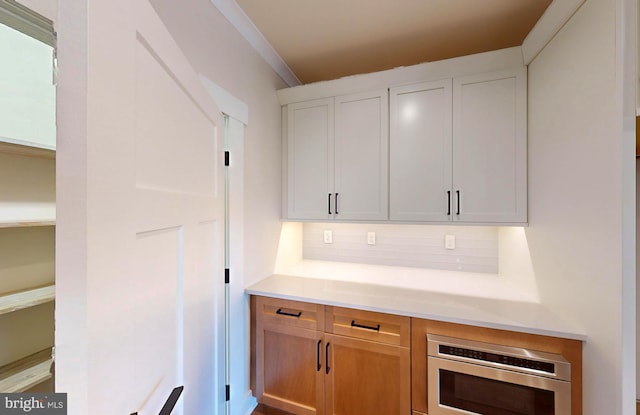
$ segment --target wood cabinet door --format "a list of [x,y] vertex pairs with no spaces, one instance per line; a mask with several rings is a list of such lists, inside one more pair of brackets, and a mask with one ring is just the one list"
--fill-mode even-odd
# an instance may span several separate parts
[[527,174],[526,67],[453,79],[453,189],[454,220],[465,222],[500,223],[522,223],[527,221]]
[[390,89],[390,220],[447,222],[451,220],[452,142],[452,101],[451,78],[446,80],[427,82]]
[[410,380],[410,348],[395,346],[363,340],[327,334],[325,348],[326,359],[325,408],[327,415],[369,415],[374,414],[397,415],[409,415],[411,411]]
[[298,327],[275,324],[261,325],[258,321],[256,333],[256,396],[258,401],[266,405],[299,415],[324,415],[324,379],[325,371],[323,334],[314,330],[302,329]]
[[386,89],[372,92],[335,97],[335,193],[334,218],[348,220],[386,220],[388,215],[388,94]]
[[315,219],[326,220],[332,218],[333,208],[329,207],[329,193],[333,193],[333,183],[334,167],[333,163],[334,129],[334,99],[330,98],[298,103],[289,104],[287,108],[287,185],[288,189],[287,198],[287,219]]

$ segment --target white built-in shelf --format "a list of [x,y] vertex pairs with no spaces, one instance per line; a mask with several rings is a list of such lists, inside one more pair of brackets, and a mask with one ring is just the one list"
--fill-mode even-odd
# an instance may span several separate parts
[[0,221],[0,228],[30,227],[51,226],[55,226],[55,219],[50,219],[48,220],[27,220],[5,221]]
[[51,348],[49,348],[29,356],[13,363],[0,367],[0,393],[16,393],[23,392],[51,378],[52,377],[51,366],[53,361]]
[[9,313],[48,302],[54,301],[55,295],[55,285],[49,285],[22,291],[1,295],[0,296],[0,315]]
[[28,143],[22,143],[17,141],[13,142],[2,140],[0,140],[0,153],[11,154],[34,157],[55,159],[56,155],[55,149],[43,146],[35,145]]

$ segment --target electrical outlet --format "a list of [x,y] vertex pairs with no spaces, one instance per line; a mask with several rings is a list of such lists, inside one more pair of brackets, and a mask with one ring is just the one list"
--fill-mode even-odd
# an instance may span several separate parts
[[448,249],[452,250],[455,249],[455,235],[445,235],[445,248]]
[[375,245],[376,243],[376,236],[375,232],[368,232],[367,235],[367,243],[370,245]]
[[324,233],[324,243],[327,244],[331,244],[332,242],[332,231],[330,230],[325,230]]

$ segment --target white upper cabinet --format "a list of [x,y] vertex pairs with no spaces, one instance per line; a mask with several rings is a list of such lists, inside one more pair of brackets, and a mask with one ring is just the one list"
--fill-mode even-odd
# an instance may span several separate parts
[[287,219],[314,220],[386,220],[388,197],[388,106],[387,89],[368,93],[357,94],[290,104],[287,109],[287,181],[288,185],[287,204]]
[[526,68],[519,68],[406,86],[390,89],[391,134],[390,139],[390,219],[401,221],[488,223],[496,224],[523,223],[527,222],[526,148]]
[[334,201],[329,201],[333,179],[334,112],[334,98],[290,104],[287,109],[287,178],[288,184],[287,215],[289,219],[330,219],[330,212]]
[[284,194],[285,218],[291,220],[327,220],[514,225],[527,224],[527,70],[522,61],[522,51],[516,48],[307,85],[278,91],[281,102],[285,107],[285,173],[288,189]]
[[526,67],[453,79],[453,164],[454,220],[478,223],[525,223],[527,219],[527,176]]
[[390,89],[390,219],[405,221],[448,221],[451,215],[452,161],[452,87],[451,79],[429,82]]
[[387,211],[388,201],[388,106],[387,89],[370,93],[343,96],[335,98],[335,178],[333,215],[335,219],[354,220],[386,220],[388,215]]

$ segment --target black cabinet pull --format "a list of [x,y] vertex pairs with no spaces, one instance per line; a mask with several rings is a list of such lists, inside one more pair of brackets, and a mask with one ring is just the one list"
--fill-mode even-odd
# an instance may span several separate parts
[[299,318],[301,316],[302,312],[300,311],[296,313],[290,313],[282,310],[282,308],[279,308],[276,312],[276,314],[281,315]]
[[380,324],[377,324],[377,326],[370,326],[358,324],[354,321],[356,320],[352,320],[351,323],[351,327],[355,327],[359,328],[366,329],[379,332],[380,328]]
[[335,198],[335,214],[337,215],[339,213],[338,210],[338,199],[339,193],[336,193]]
[[330,192],[328,195],[328,214],[330,215],[332,214],[331,209],[331,198],[332,194]]
[[328,342],[325,347],[325,373],[328,374],[329,374],[330,370],[329,361],[329,352],[330,342]]
[[322,340],[318,340],[317,345],[317,371],[319,372],[321,369],[321,364],[320,351]]
[[457,210],[456,215],[460,215],[460,190],[456,190],[457,198]]
[[450,215],[451,213],[451,191],[449,190],[448,189],[447,194],[448,207],[447,210],[447,215]]

